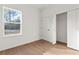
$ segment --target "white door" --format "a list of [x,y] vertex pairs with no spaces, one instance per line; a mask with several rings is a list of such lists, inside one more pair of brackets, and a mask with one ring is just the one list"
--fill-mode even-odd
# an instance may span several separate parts
[[78,35],[77,36],[78,30],[77,29],[79,25],[77,24],[79,24],[78,20],[79,20],[78,18],[79,14],[77,13],[79,13],[75,8],[74,10],[68,11],[67,16],[67,46],[71,48],[79,50],[79,46],[78,48],[79,44],[78,40],[79,40],[77,37]]

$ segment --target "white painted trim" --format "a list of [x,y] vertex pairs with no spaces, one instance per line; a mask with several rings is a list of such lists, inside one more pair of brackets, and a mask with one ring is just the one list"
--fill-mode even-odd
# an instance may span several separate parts
[[[3,7],[2,9],[3,13],[2,15],[3,25],[2,24],[3,32],[3,37],[15,36],[22,35],[22,11],[16,10],[17,9],[12,9],[7,7]],[[4,30],[5,32],[4,27],[4,10],[5,8],[8,9],[14,10],[20,12],[21,13],[21,17],[20,20],[21,18],[20,27],[20,33],[16,34],[5,35]]]
[[56,11],[57,13],[55,14],[60,14],[66,12],[73,11],[71,10],[79,9],[79,8],[74,8],[70,9],[65,10],[67,9],[65,9],[60,11]]
[[57,43],[55,42],[51,43],[54,45]]

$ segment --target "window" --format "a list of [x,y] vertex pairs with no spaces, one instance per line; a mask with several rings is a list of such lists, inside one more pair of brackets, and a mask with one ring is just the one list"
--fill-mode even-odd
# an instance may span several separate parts
[[5,36],[10,35],[22,34],[22,12],[18,10],[13,9],[5,7],[3,7],[3,16],[4,22],[3,20],[4,24],[4,35],[7,35]]

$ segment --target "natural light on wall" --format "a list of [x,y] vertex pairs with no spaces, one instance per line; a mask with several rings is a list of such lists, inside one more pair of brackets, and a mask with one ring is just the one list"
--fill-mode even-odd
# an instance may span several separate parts
[[4,31],[3,32],[4,36],[11,36],[15,35],[22,34],[22,12],[18,10],[5,7],[3,7],[3,22],[4,26],[3,29]]

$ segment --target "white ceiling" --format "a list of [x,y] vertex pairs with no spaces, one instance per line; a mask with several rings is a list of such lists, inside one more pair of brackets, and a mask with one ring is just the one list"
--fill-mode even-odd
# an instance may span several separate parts
[[29,4],[29,6],[37,8],[45,8],[49,6],[48,4]]
[[[39,8],[43,10],[46,10],[44,9],[48,10],[49,9],[49,10],[54,12],[58,14],[59,13],[65,12],[71,10],[72,9],[79,8],[79,4],[35,4],[37,5],[32,5],[32,7]],[[48,11],[48,12],[49,12],[50,11]]]
[[35,4],[31,6],[38,8],[53,8],[55,10],[67,9],[72,8],[79,8],[79,4]]

